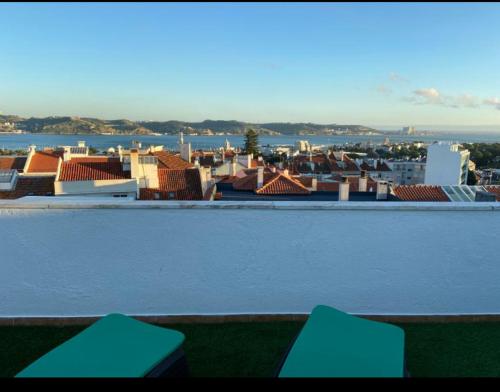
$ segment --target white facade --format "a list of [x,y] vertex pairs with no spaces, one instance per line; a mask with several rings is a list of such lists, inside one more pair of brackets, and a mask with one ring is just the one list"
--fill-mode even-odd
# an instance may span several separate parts
[[424,184],[425,180],[425,176],[426,162],[420,161],[392,161],[386,160],[387,165],[391,168],[393,175],[393,183],[396,185],[407,185]]
[[428,145],[427,154],[427,159],[425,175],[425,184],[434,185],[462,185],[467,183],[468,165],[470,153],[468,150],[459,150],[459,145],[445,142],[439,142]]

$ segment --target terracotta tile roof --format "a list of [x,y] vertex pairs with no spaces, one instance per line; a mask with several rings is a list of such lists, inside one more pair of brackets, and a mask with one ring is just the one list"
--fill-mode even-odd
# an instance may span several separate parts
[[147,188],[140,189],[140,200],[157,200],[155,194],[159,196],[159,200],[202,200],[204,197],[202,190],[200,175],[198,169],[158,169],[159,189]]
[[404,201],[417,201],[440,202],[446,202],[450,201],[448,197],[445,193],[440,186],[428,185],[401,185],[393,188],[394,195],[398,198]]
[[16,185],[14,190],[5,192],[6,191],[0,191],[0,199],[15,199],[30,195],[37,196],[43,196],[54,195],[54,184],[55,176],[51,176],[39,177],[34,176],[24,177],[20,176],[17,180]]
[[123,171],[123,166],[119,159],[103,157],[92,157],[90,158],[75,158],[62,163],[59,177],[59,181],[87,181],[129,179],[131,178],[130,171]]
[[[360,171],[360,170],[354,161],[344,154],[343,157],[342,161],[339,161],[333,158],[335,157],[332,154],[333,159],[330,159],[332,170],[333,171],[347,171],[352,172],[352,171],[356,172]],[[339,162],[343,162],[340,165]]]
[[0,159],[0,170],[9,170],[13,169],[18,171],[19,172],[23,172],[24,168],[27,158],[26,156],[11,157],[7,156],[1,156]]
[[229,150],[230,151],[225,151],[224,153],[224,157],[227,158],[231,158],[235,156],[237,154],[233,151]]
[[[331,177],[337,180],[338,177],[338,182],[331,182],[321,181],[323,182],[317,181],[317,191],[322,192],[320,191],[327,192],[339,192],[339,184],[341,180],[341,176],[333,176]],[[347,176],[350,185],[349,190],[351,192],[359,192],[359,176]],[[377,186],[377,182],[370,178],[368,178],[367,185],[367,192],[376,192]]]
[[[233,182],[233,189],[238,190],[255,191],[257,187],[257,170],[252,170],[254,172]],[[276,174],[269,171],[269,172],[264,171],[264,176],[263,180],[264,184],[271,180]]]
[[491,185],[483,187],[490,193],[492,193],[496,195],[496,200],[499,201],[500,201],[500,185]]
[[295,180],[300,182],[303,186],[308,187],[312,187],[312,183],[313,177],[304,176],[300,176],[298,177],[294,177]]
[[254,168],[256,168],[260,166],[264,166],[264,161],[260,161],[257,159],[252,159],[251,162],[251,166],[249,167]]
[[161,169],[172,169],[176,170],[192,168],[194,167],[194,165],[184,160],[177,155],[175,155],[166,151],[159,151],[151,153],[158,158],[158,167]]
[[383,162],[379,161],[377,164],[377,168],[376,168],[373,166],[371,166],[365,162],[364,162],[360,165],[360,169],[362,170],[371,171],[378,171],[376,172],[385,171],[392,171],[385,162]]
[[56,173],[57,171],[59,159],[62,155],[62,153],[57,151],[37,151],[32,157],[29,166],[27,170],[28,173]]
[[264,184],[262,188],[256,190],[255,193],[263,195],[285,195],[310,194],[311,192],[303,185],[300,182],[293,179],[280,173],[273,173],[273,177],[269,178]]
[[240,178],[236,176],[224,175],[225,176],[214,177],[214,179],[219,180],[216,182],[222,184],[227,183],[233,183]]

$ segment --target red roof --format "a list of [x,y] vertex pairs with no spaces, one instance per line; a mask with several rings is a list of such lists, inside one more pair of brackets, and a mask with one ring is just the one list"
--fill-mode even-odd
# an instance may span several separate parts
[[158,158],[158,167],[165,169],[176,169],[174,170],[193,168],[194,165],[184,160],[177,155],[175,155],[166,151],[159,151],[151,153]]
[[365,162],[364,162],[360,165],[360,169],[362,170],[371,171],[378,171],[376,172],[385,171],[391,171],[391,170],[385,162],[379,161],[377,163],[377,168],[376,168],[373,166],[371,166]]
[[57,151],[36,151],[31,159],[29,166],[27,170],[28,173],[56,173],[57,171],[59,160],[62,154],[61,152]]
[[[233,189],[238,190],[255,191],[257,188],[257,177],[258,175],[256,170],[253,170],[251,173],[233,182]],[[275,177],[275,173],[269,172],[264,171],[263,182],[265,184],[271,179]]]
[[[338,192],[340,183],[341,177],[339,177],[339,181],[335,182],[323,182],[317,181],[317,191],[330,192]],[[347,176],[350,185],[348,190],[351,192],[359,192],[359,182],[360,176]],[[370,178],[368,178],[367,185],[367,192],[376,192],[377,188],[377,182]]]
[[92,157],[88,158],[75,158],[62,163],[59,177],[59,181],[89,181],[108,180],[129,179],[131,178],[130,171],[123,171],[122,164],[118,158],[96,157]]
[[496,195],[496,200],[499,201],[500,201],[500,185],[492,185],[488,186],[483,187],[490,193],[492,193]]
[[216,182],[219,184],[229,183],[231,184],[233,183],[241,177],[226,175],[222,176],[214,177],[214,179],[218,179],[220,180]]
[[0,158],[0,170],[16,170],[19,172],[23,172],[24,168],[27,158],[26,156],[17,156],[15,157],[3,156],[1,157]]
[[54,195],[54,184],[55,176],[43,176],[45,177],[28,176],[24,177],[20,176],[17,180],[16,185],[14,190],[10,191],[0,191],[0,199],[15,199],[20,198],[26,196],[50,196]]
[[280,173],[274,173],[272,178],[269,178],[267,182],[265,182],[263,186],[255,191],[258,194],[271,195],[286,194],[284,195],[305,194],[310,194],[311,192],[303,185],[300,182],[293,179]]
[[158,169],[159,188],[155,189],[151,188],[144,188],[140,189],[140,200],[203,200],[204,196],[202,190],[200,174],[197,169]]
[[394,188],[393,190],[396,197],[404,201],[417,201],[440,202],[446,202],[450,201],[448,197],[445,193],[440,186],[430,185],[401,185]]

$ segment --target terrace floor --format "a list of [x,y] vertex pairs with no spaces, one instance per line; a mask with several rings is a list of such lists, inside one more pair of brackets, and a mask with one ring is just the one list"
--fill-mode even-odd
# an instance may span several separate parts
[[[274,371],[291,340],[299,331],[303,323],[295,321],[276,321],[274,322],[238,322],[210,324],[169,324],[164,327],[177,329],[187,335],[184,348],[192,376],[199,377],[268,377],[273,375]],[[457,377],[500,376],[500,322],[486,322],[454,323],[398,323],[406,332],[407,367],[412,377],[440,377],[453,376]],[[54,326],[1,326],[0,331],[0,377],[11,377],[43,354],[81,331],[85,327],[73,326],[58,327]]]

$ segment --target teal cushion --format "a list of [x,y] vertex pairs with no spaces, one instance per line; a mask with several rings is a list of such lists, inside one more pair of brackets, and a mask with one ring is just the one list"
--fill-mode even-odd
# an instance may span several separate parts
[[158,364],[181,346],[184,340],[184,335],[177,331],[151,325],[120,314],[110,314],[96,322],[77,335],[46,354],[19,373],[16,377],[143,377]]
[[350,315],[327,306],[320,305],[314,309],[292,347],[280,372],[279,377],[402,377],[404,372],[404,331],[400,328],[386,323],[376,322]]

